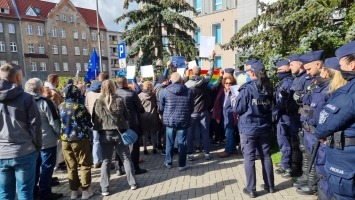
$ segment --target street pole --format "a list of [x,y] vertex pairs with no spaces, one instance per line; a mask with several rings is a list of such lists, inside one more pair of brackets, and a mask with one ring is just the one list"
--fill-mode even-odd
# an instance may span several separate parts
[[102,61],[101,43],[100,31],[99,22],[99,13],[98,0],[96,0],[96,13],[97,23],[98,39],[98,45],[99,61],[100,71],[103,72]]

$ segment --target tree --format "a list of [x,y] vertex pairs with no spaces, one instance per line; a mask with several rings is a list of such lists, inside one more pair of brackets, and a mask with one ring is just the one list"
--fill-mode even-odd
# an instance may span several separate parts
[[354,31],[354,17],[349,17],[349,13],[353,15],[355,9],[353,1],[339,0],[280,0],[271,4],[259,3],[261,14],[243,27],[232,37],[229,43],[222,46],[225,49],[236,49],[239,58],[239,62],[252,58],[262,59],[268,68],[272,67],[274,61],[293,53],[303,53],[312,50],[324,49],[326,57],[334,56],[335,49],[346,42],[346,35],[350,38],[354,36],[354,32],[348,29],[352,23]]
[[124,0],[124,7],[126,10],[131,2],[141,3],[142,7],[137,10],[130,11],[117,18],[114,22],[118,23],[127,20],[125,23],[125,31],[122,36],[122,38],[128,46],[134,44],[134,47],[128,55],[131,58],[141,54],[139,64],[151,64],[156,60],[164,61],[164,54],[177,55],[182,55],[191,60],[195,57],[197,50],[195,47],[195,41],[189,33],[193,32],[197,26],[190,18],[182,15],[181,13],[191,11],[196,14],[196,12],[194,8],[183,0]]

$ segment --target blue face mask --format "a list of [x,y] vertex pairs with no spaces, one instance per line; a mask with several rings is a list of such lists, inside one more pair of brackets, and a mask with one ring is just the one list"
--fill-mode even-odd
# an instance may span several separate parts
[[286,71],[288,72],[278,72],[276,75],[278,78],[280,80],[284,78],[292,75],[290,71]]

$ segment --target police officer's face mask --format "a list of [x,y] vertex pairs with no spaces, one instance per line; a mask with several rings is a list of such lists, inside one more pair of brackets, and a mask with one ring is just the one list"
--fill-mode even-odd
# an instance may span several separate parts
[[291,76],[291,72],[289,71],[284,71],[280,72],[277,72],[276,76],[277,76],[279,80],[280,80],[288,76]]

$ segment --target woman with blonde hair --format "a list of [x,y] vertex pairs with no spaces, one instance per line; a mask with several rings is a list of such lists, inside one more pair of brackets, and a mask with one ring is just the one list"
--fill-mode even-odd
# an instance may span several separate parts
[[100,136],[99,140],[102,148],[102,158],[103,160],[101,168],[101,179],[100,183],[102,195],[106,196],[109,195],[110,166],[114,147],[118,153],[121,160],[123,160],[124,168],[127,175],[128,183],[133,191],[137,186],[134,174],[133,167],[128,146],[124,146],[120,133],[125,132],[128,128],[128,113],[123,98],[115,94],[116,89],[114,83],[110,80],[105,80],[102,84],[101,91],[101,95],[97,101],[95,102],[92,119],[94,123],[94,129],[98,131]]
[[144,153],[146,155],[148,154],[147,147],[148,136],[150,135],[153,146],[153,154],[154,154],[158,151],[156,150],[157,144],[157,136],[159,128],[159,118],[157,110],[157,101],[155,93],[151,92],[153,91],[153,84],[149,81],[145,81],[143,84],[143,88],[142,92],[138,95],[140,99],[145,110],[145,112],[140,114],[139,116],[141,129],[143,133],[143,137]]

